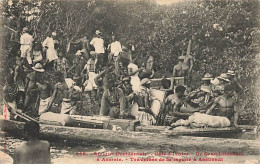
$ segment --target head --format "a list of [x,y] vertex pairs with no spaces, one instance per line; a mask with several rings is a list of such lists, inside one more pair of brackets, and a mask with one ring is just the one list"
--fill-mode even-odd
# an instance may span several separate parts
[[233,80],[234,79],[236,75],[235,71],[231,70],[227,70],[229,71],[226,73],[229,79]]
[[57,33],[56,35],[56,32],[52,32],[51,35],[52,37],[56,37]]
[[229,84],[230,85],[226,85],[224,88],[224,95],[225,93],[228,97],[232,97],[234,91],[233,86]]
[[114,36],[113,34],[111,38],[114,43],[116,40],[115,34]]
[[101,31],[100,30],[96,30],[95,35],[96,33],[97,37],[101,37]]
[[24,33],[28,33],[29,29],[26,27],[24,27],[22,31]]
[[183,63],[185,58],[184,56],[180,56],[178,59],[178,63]]
[[180,85],[179,85],[175,88],[175,92],[180,99],[182,96],[183,96],[186,89],[184,86]]
[[56,73],[56,78],[57,76],[56,80],[57,78],[57,82],[62,82],[60,83],[65,82],[64,74],[63,73],[59,71],[59,72]]
[[27,139],[27,140],[34,139],[38,139],[39,137],[40,131],[40,127],[38,123],[33,121],[28,121],[30,122],[26,122],[24,126],[24,133]]

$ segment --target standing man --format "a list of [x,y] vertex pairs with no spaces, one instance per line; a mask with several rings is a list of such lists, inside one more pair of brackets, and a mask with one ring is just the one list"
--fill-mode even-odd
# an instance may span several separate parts
[[86,70],[86,78],[88,78],[84,84],[85,88],[84,92],[85,91],[88,92],[90,98],[91,96],[92,98],[91,94],[92,90],[94,92],[94,96],[97,100],[97,88],[98,88],[95,82],[95,80],[94,80],[97,75],[96,72],[96,64],[97,62],[96,57],[96,53],[93,51],[90,52],[91,57],[87,62],[86,66],[85,64],[83,71],[82,70],[82,75],[85,70]]
[[28,28],[26,27],[24,27],[22,33],[21,37],[20,38],[20,42],[21,46],[20,48],[21,52],[21,56],[22,58],[26,58],[28,62],[29,65],[32,66],[31,52],[32,48],[33,37],[28,33]]
[[28,107],[29,103],[31,103],[35,102],[36,98],[37,98],[38,88],[36,84],[38,82],[40,82],[42,75],[44,71],[44,70],[41,64],[39,63],[38,63],[31,69],[35,70],[33,72],[27,75],[27,80],[25,88],[26,98],[25,96],[24,108]]
[[104,45],[104,41],[101,36],[101,32],[100,30],[96,30],[96,37],[95,37],[90,41],[90,45],[92,45],[95,49],[96,55],[97,53],[97,68],[100,69],[101,69],[104,64],[103,60],[104,58],[105,49]]
[[48,141],[39,140],[39,138],[40,128],[38,123],[31,121],[25,123],[24,127],[24,131],[27,141],[27,143],[25,143],[19,147],[15,149],[14,154],[14,164],[51,164],[50,145]]
[[173,71],[173,77],[187,77],[188,75],[189,68],[185,63],[184,65],[185,56],[180,56],[178,59],[178,64],[174,66]]
[[112,60],[114,61],[115,65],[115,72],[118,77],[119,75],[119,55],[122,51],[122,47],[120,42],[116,40],[115,35],[113,35],[112,38],[112,42],[108,47],[109,50],[110,48],[110,53],[108,57],[109,61]]
[[56,36],[56,32],[52,32],[50,36],[49,36],[44,40],[42,44],[44,48],[46,51],[46,58],[48,62],[48,65],[47,65],[49,69],[53,69],[54,67],[54,62],[57,58],[58,59],[57,53],[55,49],[55,43],[56,43],[58,42],[54,39]]

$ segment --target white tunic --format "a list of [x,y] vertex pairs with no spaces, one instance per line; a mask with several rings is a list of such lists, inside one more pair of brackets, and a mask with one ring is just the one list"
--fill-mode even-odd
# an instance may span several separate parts
[[47,45],[48,48],[46,52],[46,56],[47,60],[49,60],[50,63],[52,61],[58,59],[57,53],[54,47],[54,43],[55,43],[53,39],[54,38],[47,37],[43,42],[43,47],[46,47]]
[[104,42],[105,41],[101,38],[94,37],[91,41],[90,44],[94,46],[96,54],[97,53],[105,53]]

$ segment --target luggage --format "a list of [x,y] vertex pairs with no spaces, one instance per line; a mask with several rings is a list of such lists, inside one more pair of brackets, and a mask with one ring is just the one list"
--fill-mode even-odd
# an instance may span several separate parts
[[139,126],[140,126],[140,121],[136,120],[119,119],[113,119],[109,121],[108,126],[103,127],[106,129],[113,129],[113,125],[114,126],[120,127],[123,131],[135,131],[136,127]]
[[106,126],[110,119],[109,117],[95,116],[87,116],[73,115],[69,115],[69,118],[65,125],[67,126],[76,127],[86,128],[99,129],[103,129],[105,125]]
[[49,112],[41,114],[40,119],[39,118],[40,123],[52,125],[64,126],[68,120],[69,119],[69,115],[65,114],[56,113]]

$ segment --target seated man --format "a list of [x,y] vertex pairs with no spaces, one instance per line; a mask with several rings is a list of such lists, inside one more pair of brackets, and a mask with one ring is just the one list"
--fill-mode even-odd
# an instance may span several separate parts
[[39,140],[39,134],[40,128],[38,123],[30,121],[31,122],[26,122],[24,126],[24,131],[27,141],[27,143],[25,143],[18,148],[15,149],[14,154],[14,164],[49,164],[51,163],[50,146],[49,142],[45,141]]
[[139,92],[134,92],[129,95],[127,99],[128,99],[128,102],[134,101],[137,103],[138,107],[138,111],[136,115],[132,115],[135,116],[135,119],[140,121],[141,125],[153,125],[157,122],[156,121],[154,114],[151,111],[151,106],[150,102],[151,98],[150,93],[149,87],[150,89],[150,82],[152,82],[148,79],[146,78],[141,81],[141,91]]
[[[232,85],[226,85],[224,88],[224,94],[221,96],[217,97],[214,101],[212,106],[207,110],[206,114],[210,114],[213,113],[213,115],[222,116],[224,116],[228,118],[231,122],[232,124],[233,122],[236,127],[237,123],[238,117],[238,112],[236,111],[234,111],[234,106],[235,102],[233,98],[232,99],[233,93],[233,89]],[[214,107],[218,107],[218,110],[214,112],[212,111],[216,108]]]
[[164,103],[163,109],[166,110],[165,115],[166,113],[165,119],[165,123],[163,124],[167,125],[170,124],[175,121],[179,119],[184,119],[188,118],[191,114],[189,113],[185,113],[180,111],[180,109],[183,104],[182,97],[183,99],[184,93],[186,89],[184,86],[178,85],[175,89],[175,94],[172,94],[168,96],[165,100],[165,105]]
[[200,88],[191,92],[186,98],[185,101],[186,102],[185,107],[184,107],[180,110],[188,110],[192,112],[197,111],[205,110],[209,108],[212,105],[213,101],[213,94],[210,81],[213,79],[211,74],[207,73],[206,73],[202,79],[202,84]]
[[107,75],[107,89],[105,89],[103,94],[101,102],[100,115],[105,115],[105,116],[109,115],[112,118],[123,118],[125,113],[125,97],[122,89],[115,86],[115,77],[116,79],[115,73],[113,76],[113,73],[110,73],[110,75]]

